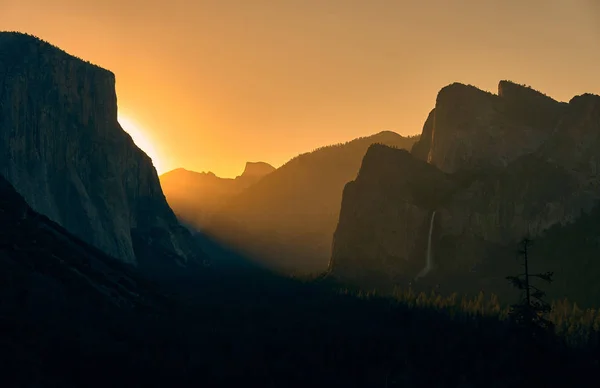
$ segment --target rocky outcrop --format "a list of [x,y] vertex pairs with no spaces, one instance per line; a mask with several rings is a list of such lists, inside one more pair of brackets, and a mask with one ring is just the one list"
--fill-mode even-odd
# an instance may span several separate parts
[[[450,291],[477,291],[482,287],[497,292],[506,292],[504,277],[515,270],[514,249],[519,239],[526,235],[533,237],[548,255],[536,263],[541,270],[564,271],[565,260],[573,260],[578,270],[569,269],[570,277],[590,271],[600,276],[600,265],[590,265],[589,257],[600,254],[600,246],[578,254],[576,237],[560,238],[561,242],[569,241],[573,250],[571,258],[554,256],[553,246],[558,253],[556,230],[583,230],[580,239],[596,238],[588,216],[598,207],[600,196],[597,161],[600,156],[600,97],[591,95],[577,96],[567,104],[557,102],[531,89],[503,81],[496,96],[462,85],[451,85],[440,92],[435,109],[428,117],[420,142],[413,147],[412,154],[383,147],[372,147],[366,155],[358,177],[345,187],[339,223],[335,235],[330,273],[340,279],[369,286],[403,284],[414,281],[426,263],[428,234],[431,229],[435,269],[418,282],[445,284]],[[571,277],[550,293],[554,297],[572,296],[578,286]],[[578,226],[584,215],[586,228]],[[600,290],[593,296],[600,302]],[[552,238],[547,234],[554,229]],[[429,131],[432,135],[428,146]]]
[[421,135],[418,141],[412,146],[411,153],[417,158],[422,160],[427,161],[432,139],[434,125],[435,113],[435,108],[429,114],[427,118],[423,127]]
[[251,184],[265,176],[275,170],[275,168],[269,164],[264,162],[247,162],[243,173],[235,179],[247,180]]
[[600,96],[585,94],[571,99],[561,118],[554,135],[540,151],[546,158],[574,171],[578,171],[587,176],[595,175],[597,171],[597,159],[600,153],[598,146],[600,145]]
[[414,155],[436,166],[446,172],[455,172],[461,170],[476,170],[493,167],[504,167],[520,156],[533,152],[550,136],[565,106],[532,89],[503,80],[499,85],[497,95],[482,91],[473,86],[457,83],[444,87],[437,96],[435,108],[427,119],[420,142],[415,146]]
[[151,231],[158,238],[153,241],[157,248],[175,253],[181,262],[197,257],[198,253],[187,231],[179,224],[166,202],[150,158],[138,148],[117,121],[117,106],[114,74],[70,55],[53,46],[34,37],[17,33],[0,33],[0,171],[36,211],[47,216],[83,240],[111,255],[129,263],[143,262],[143,257],[136,257],[132,234],[144,236]]
[[432,211],[456,190],[457,185],[449,175],[430,165],[411,156],[408,151],[389,148],[383,145],[373,145],[368,149],[356,180],[349,182],[344,189],[339,223],[334,235],[330,268],[338,276],[348,281],[362,283],[376,283],[383,280],[388,281],[400,278],[407,273],[417,273],[422,266],[427,242],[427,232]]
[[499,82],[498,89],[498,96],[504,106],[504,113],[516,122],[520,122],[532,128],[551,133],[557,124],[560,117],[564,114],[567,104],[558,102],[550,97],[530,87],[503,80]]
[[230,199],[275,170],[270,164],[262,162],[247,162],[243,173],[234,179],[217,177],[213,172],[205,172],[199,173],[181,168],[170,171],[160,176],[160,182],[164,193],[169,204],[172,208],[180,221],[197,230],[201,230],[205,228],[209,219]]

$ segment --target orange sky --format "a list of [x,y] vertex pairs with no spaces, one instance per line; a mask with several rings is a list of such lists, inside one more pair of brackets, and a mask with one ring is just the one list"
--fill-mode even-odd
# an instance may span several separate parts
[[120,114],[135,122],[153,149],[159,173],[178,167],[230,176],[240,174],[246,161],[265,161],[278,166],[300,152],[384,130],[393,130],[403,134],[418,134],[440,88],[457,80],[494,91],[500,78],[530,85],[562,101],[584,92],[600,93],[600,1],[591,0],[263,0],[0,0],[0,29],[27,32],[40,37],[76,55],[115,72]]

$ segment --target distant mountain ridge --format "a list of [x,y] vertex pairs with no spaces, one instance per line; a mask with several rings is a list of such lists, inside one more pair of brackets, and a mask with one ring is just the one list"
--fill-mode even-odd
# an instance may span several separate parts
[[274,171],[276,169],[269,164],[264,162],[247,162],[244,169],[243,173],[239,176],[236,177],[236,179],[259,179]]
[[211,217],[231,198],[257,182],[265,176],[274,171],[274,167],[264,162],[247,162],[242,174],[233,179],[217,177],[213,172],[204,172],[200,173],[179,168],[163,174],[159,177],[162,188],[168,202],[180,221],[199,230],[203,229]]
[[137,255],[134,240],[142,244],[150,243],[149,235],[155,249],[173,253],[179,265],[184,265],[188,260],[200,261],[205,259],[188,231],[180,225],[164,198],[156,172],[149,157],[135,145],[131,138],[118,123],[114,73],[85,62],[33,36],[18,33],[0,32],[0,154],[0,172],[17,190],[35,210],[47,216],[80,238],[110,255],[132,264],[138,264],[145,260]]
[[[482,288],[499,292],[508,292],[505,276],[519,270],[513,258],[516,242],[527,234],[538,241],[537,248],[542,256],[535,256],[535,244],[532,250],[534,269],[555,271],[557,279],[564,276],[549,293],[554,297],[574,296],[582,303],[600,302],[600,288],[592,281],[582,282],[591,272],[600,277],[600,266],[593,264],[594,257],[600,254],[600,246],[580,249],[581,242],[560,237],[560,230],[571,236],[567,230],[585,230],[577,224],[583,219],[589,230],[580,237],[585,240],[591,238],[597,229],[586,215],[595,214],[600,198],[600,181],[597,168],[600,157],[600,97],[592,95],[576,96],[568,103],[558,102],[530,88],[507,81],[500,81],[497,95],[481,91],[471,86],[455,84],[443,88],[438,95],[435,108],[426,120],[421,137],[409,153],[380,146],[372,146],[365,157],[358,178],[346,185],[339,222],[336,230],[330,270],[333,275],[350,282],[391,287],[412,282],[425,264],[429,226],[435,210],[432,247],[437,269],[418,282],[444,285],[453,291],[464,290],[474,292]],[[557,252],[564,252],[564,247],[556,245],[558,241],[571,247],[571,259],[556,257]]]
[[342,192],[344,184],[356,176],[363,156],[371,144],[379,143],[400,148],[410,149],[418,137],[403,137],[389,130],[374,135],[356,139],[346,143],[322,147],[316,150],[299,155],[228,201],[212,219],[205,230],[211,236],[247,254],[264,265],[286,272],[306,273],[324,271],[329,261],[332,235],[338,218]]

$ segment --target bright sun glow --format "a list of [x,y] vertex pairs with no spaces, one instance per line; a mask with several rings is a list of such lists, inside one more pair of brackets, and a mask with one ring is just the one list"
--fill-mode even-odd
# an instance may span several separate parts
[[156,151],[152,143],[148,137],[145,133],[136,122],[129,118],[123,116],[119,116],[118,120],[124,130],[129,133],[136,145],[146,153],[152,160],[154,166],[158,173],[158,175],[162,173],[160,160]]

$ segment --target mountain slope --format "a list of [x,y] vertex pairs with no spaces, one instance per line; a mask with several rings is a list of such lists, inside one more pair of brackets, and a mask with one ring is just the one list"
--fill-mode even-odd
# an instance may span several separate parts
[[229,201],[213,219],[206,229],[208,233],[248,254],[268,266],[286,271],[303,272],[317,272],[326,270],[330,255],[331,241],[338,217],[343,188],[345,184],[356,176],[363,156],[370,144],[379,143],[401,148],[410,149],[417,138],[406,138],[392,132],[382,132],[375,135],[354,140],[348,143],[325,147],[296,157]]
[[271,165],[263,162],[247,162],[242,174],[234,179],[221,178],[210,172],[206,173],[200,173],[186,170],[181,168],[170,171],[160,176],[160,184],[168,202],[179,220],[198,230],[202,230],[211,216],[231,198],[275,170]]
[[126,262],[135,264],[144,259],[135,256],[132,235],[143,236],[152,230],[161,247],[176,254],[181,262],[198,258],[197,249],[187,230],[178,224],[162,193],[157,174],[149,157],[135,145],[131,138],[117,122],[117,106],[114,74],[70,55],[53,46],[34,37],[18,33],[0,32],[0,171],[35,210],[45,215],[85,241]]
[[431,208],[455,191],[458,186],[451,177],[429,164],[414,158],[405,150],[393,149],[383,145],[372,145],[367,151],[357,178],[347,184],[344,189],[339,223],[334,235],[332,258],[330,264],[336,275],[348,282],[375,285],[384,280],[401,278],[408,271],[415,274],[423,267],[421,260],[415,260],[415,256],[426,249]]
[[119,374],[126,380],[137,374],[138,383],[152,381],[144,379],[144,365],[134,363],[134,354],[157,351],[168,334],[155,331],[167,318],[175,319],[172,313],[174,305],[168,297],[159,292],[157,287],[134,272],[130,267],[82,241],[48,218],[33,211],[24,200],[4,178],[0,177],[0,328],[0,359],[4,369],[3,386],[105,386],[114,382],[114,377]]
[[[600,254],[600,247],[587,243],[585,249],[578,249],[581,242],[575,240],[573,230],[581,231],[580,241],[596,240],[592,218],[581,216],[598,210],[600,187],[596,172],[600,127],[600,98],[588,95],[574,98],[567,104],[557,102],[529,88],[503,81],[496,96],[462,85],[452,85],[442,89],[435,108],[425,124],[420,142],[413,147],[412,156],[398,150],[376,147],[369,150],[357,179],[347,185],[333,249],[331,274],[347,281],[384,287],[414,283],[431,252],[435,265],[428,275],[416,282],[421,285],[436,285],[449,291],[476,292],[481,289],[512,297],[504,277],[519,271],[514,259],[514,250],[519,239],[528,234],[537,242],[532,249],[532,267],[539,271],[555,271],[557,279],[564,277],[548,290],[553,299],[576,295],[578,303],[600,305],[600,294],[591,278],[600,275],[600,266],[592,264],[591,257]],[[422,195],[407,197],[401,193],[413,190],[418,182]],[[426,156],[430,172],[417,162]],[[571,250],[570,257],[564,257],[565,249]],[[448,180],[447,189],[438,186]],[[558,238],[562,232],[569,237]]]

